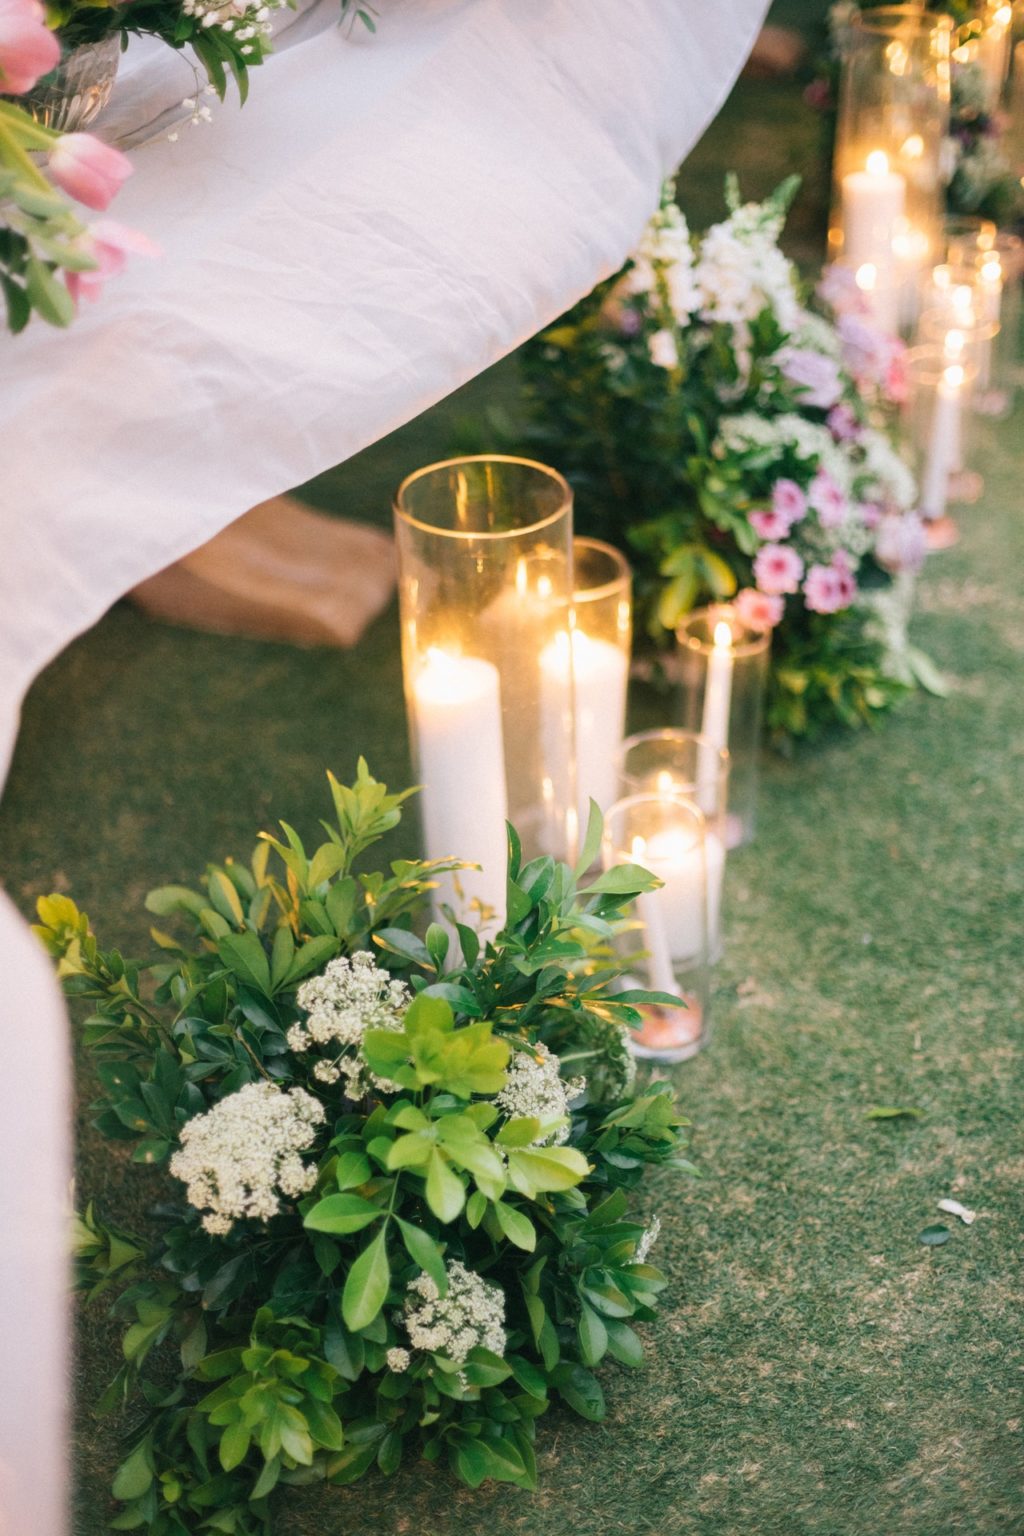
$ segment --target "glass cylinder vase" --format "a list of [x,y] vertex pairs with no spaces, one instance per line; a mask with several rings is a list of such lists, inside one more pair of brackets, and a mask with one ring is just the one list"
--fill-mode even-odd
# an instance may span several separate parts
[[[448,903],[462,920],[480,922],[489,933],[503,921],[505,905],[506,819],[514,824],[528,859],[545,853],[563,859],[575,856],[576,789],[573,660],[567,637],[571,627],[573,583],[572,494],[562,475],[543,465],[511,457],[480,456],[439,463],[408,476],[397,493],[395,512],[404,683],[427,858],[458,858],[482,866],[443,878],[435,897],[435,912]],[[550,664],[562,647],[561,665]]]
[[90,126],[108,104],[115,84],[122,49],[120,32],[115,32],[98,42],[82,44],[63,53],[57,66],[39,80],[26,95],[7,98],[23,106],[39,124],[62,133],[77,132]]
[[636,924],[616,940],[625,969],[625,985],[660,992],[679,999],[679,1006],[638,1004],[642,1023],[631,1039],[633,1053],[639,1057],[674,1062],[693,1056],[706,1041],[709,1022],[710,986],[707,935],[705,821],[698,807],[680,795],[638,794],[616,802],[607,812],[603,850],[605,868],[624,863],[640,864],[663,882],[659,888],[636,899]]
[[707,783],[719,772],[718,753],[727,748],[730,757],[729,806],[725,826],[725,843],[729,849],[752,840],[755,830],[763,703],[771,640],[770,632],[755,630],[744,624],[733,604],[715,604],[692,612],[677,631],[683,700],[683,725],[707,743],[698,778]]
[[977,371],[971,360],[951,361],[942,343],[917,346],[907,353],[909,386],[905,410],[906,435],[914,453],[919,495],[919,511],[927,523],[943,520],[949,499],[961,499],[958,493],[968,470],[970,404]]
[[846,30],[842,55],[829,239],[830,258],[856,268],[873,267],[880,292],[914,290],[922,271],[937,260],[942,247],[942,218],[944,198],[943,147],[949,129],[951,21],[912,4],[876,7],[856,15]]
[[710,959],[714,962],[722,957],[721,912],[728,832],[727,822],[730,752],[696,733],[670,728],[640,732],[623,741],[620,776],[621,794],[626,797],[639,794],[683,797],[697,805],[705,819],[705,847],[708,907],[708,943]]
[[[623,555],[607,543],[577,536],[574,540],[574,582],[572,626],[578,809],[578,835],[585,833],[592,798],[604,812],[618,796],[618,760],[625,729],[632,632],[632,570]],[[569,641],[567,634],[558,638],[555,650],[544,656],[545,668],[563,668]]]

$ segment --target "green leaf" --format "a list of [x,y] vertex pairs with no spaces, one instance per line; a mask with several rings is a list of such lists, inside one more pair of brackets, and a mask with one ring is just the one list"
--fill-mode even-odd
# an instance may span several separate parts
[[390,1282],[390,1270],[386,1247],[386,1225],[355,1261],[346,1280],[342,1301],[342,1313],[346,1326],[355,1332],[370,1325],[379,1314],[386,1300]]
[[310,973],[321,968],[338,953],[339,945],[337,939],[329,936],[318,936],[309,940],[299,948],[285,978],[284,985],[290,987]]
[[242,1421],[237,1421],[225,1429],[221,1437],[219,1448],[219,1458],[221,1466],[225,1472],[230,1472],[242,1462],[247,1454],[251,1443],[251,1431]]
[[567,1363],[560,1365],[554,1375],[554,1384],[563,1399],[583,1417],[594,1422],[602,1420],[605,1413],[604,1397],[599,1382],[591,1373],[580,1365]]
[[495,1138],[496,1143],[504,1147],[519,1148],[531,1146],[538,1138],[540,1131],[540,1121],[535,1117],[519,1117],[510,1120],[502,1127]]
[[503,1233],[513,1245],[527,1252],[533,1252],[536,1246],[537,1234],[534,1225],[524,1213],[503,1201],[494,1202],[493,1208]]
[[70,293],[63,283],[56,279],[52,271],[36,257],[30,255],[26,265],[26,290],[29,301],[42,318],[50,324],[62,328],[69,326],[74,318],[75,308]]
[[454,1172],[442,1154],[435,1147],[430,1154],[426,1182],[426,1196],[428,1205],[438,1219],[445,1223],[454,1221],[462,1210],[466,1196],[465,1188],[461,1179]]
[[662,883],[640,865],[629,863],[621,863],[606,871],[580,894],[586,896],[601,894],[628,895],[645,892],[655,888]]
[[295,952],[295,947],[291,929],[287,923],[282,923],[276,930],[273,940],[270,967],[272,988],[275,992],[282,984],[292,965]]
[[340,1191],[357,1187],[367,1182],[371,1176],[371,1169],[369,1161],[361,1152],[349,1151],[340,1155],[335,1170],[335,1180]]
[[[559,1191],[571,1188],[580,1182],[589,1171],[589,1165],[585,1157],[575,1149],[563,1147],[516,1149],[509,1152],[509,1171],[513,1184],[524,1193]],[[529,1190],[521,1189],[524,1182]]]
[[[261,940],[254,934],[248,931],[241,934],[230,934],[218,943],[218,954],[226,966],[239,978],[265,996],[269,996],[271,991],[271,971]],[[233,892],[235,888],[225,881]]]
[[220,869],[213,869],[209,874],[207,882],[211,905],[225,920],[240,928],[244,925],[244,915],[238,893],[232,881]]
[[603,1323],[608,1339],[608,1353],[623,1365],[636,1368],[643,1364],[643,1349],[639,1338],[632,1328],[623,1321],[605,1318]]
[[413,1262],[435,1282],[440,1298],[447,1294],[447,1274],[441,1248],[434,1239],[420,1228],[401,1218],[395,1217],[405,1248]]
[[922,1118],[924,1111],[915,1107],[882,1105],[884,1106],[875,1106],[865,1112],[864,1118],[871,1120],[884,1120],[900,1118]]
[[582,1360],[585,1365],[592,1366],[599,1364],[608,1347],[608,1334],[604,1323],[599,1315],[584,1302],[582,1306],[578,1327],[578,1333]]
[[492,1441],[477,1437],[464,1436],[459,1442],[456,1454],[456,1472],[470,1488],[477,1488],[488,1478],[500,1481],[518,1482],[526,1473],[526,1467],[517,1449],[508,1440]]
[[599,807],[594,800],[590,798],[587,825],[578,861],[574,873],[576,880],[581,879],[595,862],[600,854],[603,831],[603,816]]
[[922,1230],[919,1235],[918,1241],[925,1246],[939,1246],[948,1242],[951,1235],[949,1229],[944,1224],[933,1224]]
[[125,1503],[142,1497],[151,1485],[154,1475],[151,1444],[148,1439],[142,1442],[118,1468],[113,1481],[112,1490],[114,1498]]
[[304,1226],[310,1230],[338,1235],[348,1234],[361,1230],[384,1213],[381,1208],[355,1194],[330,1194],[319,1201],[304,1217]]

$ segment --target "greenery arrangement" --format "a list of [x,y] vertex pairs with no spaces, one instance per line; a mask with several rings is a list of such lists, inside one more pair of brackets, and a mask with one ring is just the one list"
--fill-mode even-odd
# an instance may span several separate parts
[[448,929],[432,923],[421,941],[410,926],[442,865],[398,860],[386,872],[353,873],[356,860],[399,821],[404,795],[389,795],[362,763],[351,788],[330,779],[335,818],[312,854],[285,823],[283,841],[264,833],[251,862],[210,865],[198,890],[172,886],[149,893],[148,909],[187,928],[185,939],[154,928],[158,957],[142,965],[99,946],[86,917],[63,895],[39,901],[40,932],[70,993],[92,1007],[82,1029],[102,1086],[95,1123],[142,1166],[170,1171],[150,1242],[106,1227],[89,1205],[77,1225],[82,1286],[92,1298],[116,1286],[125,1360],[103,1402],[133,1410],[130,1451],[115,1476],[116,1528],[179,1536],[200,1528],[246,1535],[269,1530],[269,1497],[279,1484],[354,1481],[373,1466],[392,1474],[407,1451],[444,1461],[471,1487],[488,1478],[534,1487],[534,1423],[556,1396],[587,1418],[601,1418],[604,1400],[593,1369],[605,1355],[635,1367],[643,1354],[633,1323],[651,1318],[665,1278],[646,1259],[658,1227],[630,1216],[628,1196],[651,1163],[681,1166],[682,1127],[665,1084],[637,1093],[627,1038],[638,1004],[660,996],[620,990],[607,945],[635,894],[658,884],[647,872],[625,865],[581,886],[602,837],[596,808],[576,871],[544,858],[525,864],[510,828],[507,924],[492,942],[457,924],[459,955],[452,955]]
[[916,568],[924,549],[913,477],[893,446],[889,428],[904,385],[902,344],[872,329],[859,291],[837,271],[829,273],[811,309],[778,242],[795,179],[762,205],[741,205],[734,182],[727,187],[730,216],[694,242],[668,188],[638,251],[625,268],[527,346],[525,362],[533,439],[573,481],[580,525],[631,550],[651,636],[666,640],[686,612],[702,600],[734,597],[742,616],[755,628],[775,628],[768,720],[777,739],[812,735],[826,726],[871,723],[881,716],[917,677],[931,678],[927,662],[906,646],[898,624],[880,622],[877,604],[896,572]]

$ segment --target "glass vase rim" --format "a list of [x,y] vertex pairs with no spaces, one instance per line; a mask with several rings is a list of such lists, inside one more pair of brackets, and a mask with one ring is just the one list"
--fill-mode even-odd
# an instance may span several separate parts
[[[918,323],[918,333],[922,344],[932,343],[937,335],[960,332],[968,345],[991,340],[998,334],[1000,326],[998,321],[974,317],[969,322],[950,315],[947,309],[940,306],[929,306],[921,312]],[[957,362],[957,358],[950,358],[949,362]]]
[[[566,479],[557,469],[524,456],[486,453],[471,455],[459,455],[423,466],[404,477],[396,490],[393,502],[393,512],[405,525],[438,536],[467,542],[478,540],[497,541],[518,539],[550,527],[572,512],[574,492]],[[558,487],[561,493],[561,502],[553,511],[534,521],[506,530],[463,530],[440,526],[415,515],[402,505],[402,498],[408,487],[429,475],[458,466],[483,463],[514,465],[536,471]]]
[[625,767],[625,761],[629,751],[634,747],[653,741],[684,738],[697,744],[698,748],[704,747],[710,749],[718,759],[721,771],[728,771],[731,765],[731,755],[727,747],[720,746],[710,737],[700,732],[690,731],[680,727],[660,727],[633,733],[623,740],[620,750],[621,769],[623,777],[629,777]]
[[703,852],[706,847],[708,817],[693,798],[677,791],[662,793],[651,791],[639,791],[617,798],[604,813],[604,829],[602,841],[611,852],[626,855],[628,860],[642,861],[612,837],[610,829],[613,817],[642,805],[660,809],[671,808],[684,812],[691,824],[691,840],[687,844],[687,849],[700,848]]
[[761,654],[770,648],[772,629],[756,630],[738,617],[734,605],[727,603],[705,605],[692,610],[677,627],[675,632],[677,643],[689,650],[709,656],[715,649],[713,638],[704,641],[698,635],[687,632],[690,625],[721,609],[730,609],[735,623],[751,638],[733,642],[729,649],[734,658],[744,659]]
[[[588,536],[574,534],[572,539],[574,555],[574,581],[573,604],[601,601],[613,596],[632,582],[633,570],[624,554],[610,543]],[[578,584],[578,572],[576,560],[576,551],[581,546],[611,556],[619,574],[610,579],[595,586],[582,588]]]
[[977,363],[967,358],[952,361],[938,342],[923,342],[907,349],[906,356],[907,369],[918,376],[919,382],[930,385],[937,384],[948,367],[960,367],[964,373],[964,385],[972,386],[976,382],[978,371]]
[[864,36],[883,37],[889,34],[891,28],[901,23],[915,23],[913,30],[919,39],[938,33],[953,34],[953,17],[931,12],[924,3],[908,3],[875,7],[868,11],[860,11],[850,21],[851,30]]

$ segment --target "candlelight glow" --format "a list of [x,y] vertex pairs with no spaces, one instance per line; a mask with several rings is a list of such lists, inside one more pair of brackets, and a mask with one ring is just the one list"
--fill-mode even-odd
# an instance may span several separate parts
[[1012,8],[1008,5],[1001,5],[994,13],[991,19],[993,24],[1004,29],[1008,27],[1012,20]]
[[944,369],[944,378],[947,385],[952,389],[959,389],[964,382],[965,372],[963,367],[958,365],[950,365]]
[[676,792],[677,786],[676,781],[670,771],[663,769],[657,773],[656,781],[658,794],[663,797],[670,797]]
[[877,278],[877,267],[872,263],[865,263],[856,269],[855,278],[856,285],[864,292],[870,292],[875,289]]
[[884,151],[876,150],[868,154],[866,162],[866,168],[869,174],[876,176],[883,176],[889,173],[889,163],[888,156]]
[[467,672],[464,659],[458,655],[433,646],[428,648],[417,678],[417,693],[421,699],[441,705],[461,702],[467,695]]
[[726,621],[720,620],[715,625],[713,641],[716,650],[728,650],[732,644],[732,632],[730,626]]
[[924,140],[920,134],[914,133],[906,139],[901,147],[901,155],[907,159],[920,159],[924,153]]

